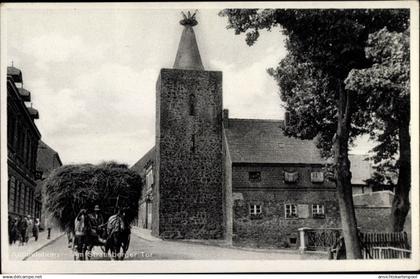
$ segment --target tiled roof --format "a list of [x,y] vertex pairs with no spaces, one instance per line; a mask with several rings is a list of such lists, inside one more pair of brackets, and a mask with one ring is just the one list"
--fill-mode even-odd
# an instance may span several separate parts
[[[228,128],[225,128],[228,143],[228,147],[233,163],[279,163],[292,164],[296,163],[303,164],[323,164],[327,162],[321,158],[319,151],[315,145],[314,141],[308,140],[302,140],[285,136],[281,128],[283,121],[271,120],[247,119],[229,119]],[[352,184],[365,184],[364,180],[369,179],[373,173],[371,162],[364,160],[369,156],[365,155],[348,155],[351,162],[352,180]],[[144,175],[144,169],[147,164],[155,160],[155,147],[153,147],[137,162],[130,168],[141,175]]]
[[297,163],[314,164],[322,164],[326,161],[322,159],[314,141],[308,140],[302,140],[295,138],[286,136],[282,130],[283,121],[275,120],[245,119],[228,119],[228,128],[225,128],[228,144],[228,148],[233,163],[237,162],[244,163],[288,163],[293,164]]
[[136,172],[142,176],[144,175],[144,169],[146,165],[150,162],[154,162],[155,158],[155,146],[154,146],[138,161],[133,165],[130,169]]
[[36,167],[38,171],[42,171],[45,174],[47,174],[54,169],[61,166],[62,164],[61,160],[58,153],[42,141],[39,141],[39,143],[37,153],[37,167]]

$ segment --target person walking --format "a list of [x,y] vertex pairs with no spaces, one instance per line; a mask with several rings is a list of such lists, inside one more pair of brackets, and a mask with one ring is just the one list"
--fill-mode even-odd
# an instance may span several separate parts
[[22,218],[21,219],[19,223],[20,242],[21,247],[22,246],[26,244],[24,243],[27,243],[27,230],[29,225],[29,221],[27,217],[26,216]]
[[12,222],[11,233],[12,243],[10,244],[15,244],[16,242],[19,238],[19,228],[18,230],[19,219],[16,217],[15,217]]
[[31,229],[33,228],[33,222],[31,216],[32,215],[27,215],[28,224],[26,234],[26,242],[27,244],[29,240],[30,230]]
[[77,253],[77,256],[79,260],[84,260],[85,258],[85,254],[87,246],[87,232],[90,230],[89,217],[87,213],[86,209],[81,209],[76,218],[75,217],[74,228],[75,228],[74,233],[74,249]]
[[39,230],[40,222],[38,218],[36,218],[34,222],[32,230],[34,238],[35,238],[35,241],[37,241],[39,236]]
[[47,219],[47,227],[46,225],[47,229],[47,239],[50,239],[51,237],[51,220],[49,219]]
[[9,214],[8,219],[8,233],[9,245],[13,244],[12,243],[12,232],[13,220],[11,216]]

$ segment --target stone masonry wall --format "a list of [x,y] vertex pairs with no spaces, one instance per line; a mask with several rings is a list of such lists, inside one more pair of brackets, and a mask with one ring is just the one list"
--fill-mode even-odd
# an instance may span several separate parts
[[[233,244],[240,246],[272,248],[297,248],[299,244],[298,228],[304,227],[317,228],[341,228],[338,202],[334,185],[330,182],[314,183],[310,182],[310,173],[312,169],[317,170],[317,166],[294,166],[294,170],[299,172],[300,178],[297,183],[290,184],[283,182],[282,171],[291,167],[280,165],[275,166],[253,165],[234,165],[232,177],[234,206],[233,211],[234,224],[233,229]],[[285,204],[296,204],[308,208],[310,214],[303,218],[299,216],[295,218],[285,218]],[[319,204],[324,206],[324,218],[312,217],[312,204]],[[250,182],[247,174],[251,171],[261,171],[261,182]],[[256,217],[250,213],[251,205],[262,205],[262,212]]]
[[158,220],[154,227],[154,233],[163,238],[204,239],[223,239],[225,231],[223,197],[223,180],[222,123],[222,76],[221,72],[162,69],[160,75],[157,91],[157,112],[156,155],[156,192],[154,198],[159,199],[154,203],[158,205]]
[[359,206],[355,206],[355,211],[358,227],[360,227],[362,232],[392,232],[391,213],[391,207],[375,207]]

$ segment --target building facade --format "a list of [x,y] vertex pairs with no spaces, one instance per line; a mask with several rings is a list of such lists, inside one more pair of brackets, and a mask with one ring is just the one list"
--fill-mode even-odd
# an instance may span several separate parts
[[37,176],[36,182],[37,186],[36,193],[37,198],[42,200],[41,214],[40,223],[41,228],[44,229],[48,226],[51,226],[54,221],[50,214],[46,208],[47,201],[45,191],[46,191],[45,186],[43,182],[49,175],[53,170],[62,166],[62,162],[58,153],[40,139],[37,152],[37,159],[36,170]]
[[[156,104],[156,145],[131,168],[143,177],[145,184],[139,210],[138,226],[152,230],[152,234],[161,238],[186,239],[218,239],[241,246],[275,248],[297,248],[299,244],[298,228],[341,229],[341,223],[335,183],[326,178],[325,169],[326,161],[322,158],[314,141],[287,137],[282,130],[287,123],[279,120],[241,119],[229,118],[229,110],[222,110],[222,72],[205,71],[201,61],[192,26],[185,23],[173,69],[162,69],[157,83]],[[370,171],[360,162],[365,157],[356,155],[351,157],[354,189],[354,194],[374,190],[364,181],[371,177]],[[356,213],[360,219],[365,214],[375,214],[358,207]]]
[[21,71],[14,67],[7,67],[7,135],[8,157],[8,212],[10,217],[16,217],[30,215],[37,218],[41,217],[42,200],[36,196],[35,192],[36,188],[36,166],[38,143],[41,137],[40,133],[35,124],[35,119],[39,118],[38,111],[32,107],[28,107],[26,103],[31,101],[31,93],[27,90],[23,88],[23,80]]

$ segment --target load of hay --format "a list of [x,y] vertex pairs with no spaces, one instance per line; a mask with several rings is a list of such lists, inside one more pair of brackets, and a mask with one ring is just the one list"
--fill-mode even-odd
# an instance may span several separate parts
[[73,229],[74,225],[74,221],[80,209],[85,209],[92,210],[95,205],[99,205],[106,221],[119,208],[126,208],[127,216],[127,220],[131,223],[138,214],[138,204],[142,188],[142,179],[138,174],[128,168],[127,165],[110,162],[97,165],[88,164],[76,165],[67,165],[56,169],[44,180],[46,191],[46,207],[52,214],[56,218],[62,229]]

